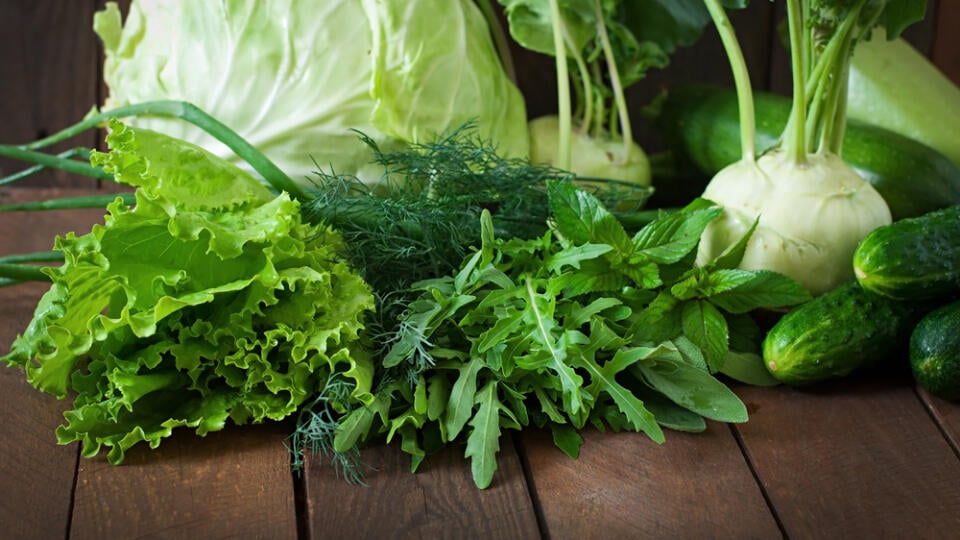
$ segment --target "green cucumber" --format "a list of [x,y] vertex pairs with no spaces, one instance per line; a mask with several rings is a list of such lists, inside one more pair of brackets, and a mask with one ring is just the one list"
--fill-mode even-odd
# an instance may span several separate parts
[[960,205],[958,205],[900,221],[875,229],[862,240],[854,252],[853,263],[855,276],[863,288],[892,298],[917,300],[940,298],[960,293]]
[[953,302],[937,309],[923,317],[912,332],[909,345],[909,355],[912,372],[918,384],[931,394],[949,400],[960,400],[960,302]]
[[834,289],[788,312],[768,331],[763,343],[764,364],[773,377],[782,382],[793,385],[802,385],[844,376],[858,369],[872,365],[898,354],[905,356],[911,330],[916,322],[927,310],[922,303],[900,302],[864,290],[854,281]]
[[[849,119],[846,127],[842,153],[843,159],[876,188],[887,203],[895,220],[922,215],[928,212],[960,203],[960,168],[936,150],[907,137],[879,127]],[[686,85],[673,88],[651,108],[655,125],[678,160],[692,165],[710,177],[726,166],[740,159],[739,114],[735,90],[709,85]],[[787,97],[758,91],[754,96],[756,123],[756,144],[758,155],[777,143],[789,116],[791,103]],[[657,189],[671,189],[671,186],[657,186]]]

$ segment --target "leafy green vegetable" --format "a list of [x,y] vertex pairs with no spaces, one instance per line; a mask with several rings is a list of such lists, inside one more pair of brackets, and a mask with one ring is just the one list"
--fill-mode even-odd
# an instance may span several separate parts
[[693,256],[702,230],[721,210],[705,201],[696,201],[682,211],[655,220],[632,236],[596,198],[565,180],[549,182],[550,229],[531,239],[497,237],[490,212],[481,213],[481,247],[466,257],[456,273],[415,283],[419,295],[409,303],[383,364],[388,368],[371,406],[348,412],[332,446],[342,452],[375,434],[403,435],[403,448],[414,456],[414,468],[438,444],[464,439],[477,485],[486,488],[494,475],[501,431],[533,424],[552,427],[558,446],[573,456],[582,440],[575,432],[588,424],[644,432],[655,441],[664,441],[662,426],[691,430],[703,429],[703,418],[734,422],[746,421],[746,410],[737,397],[713,376],[728,352],[728,318],[735,318],[712,299],[737,290],[735,308],[784,306],[806,301],[809,296],[798,283],[769,272],[732,274],[720,265],[693,268]]
[[357,345],[363,314],[374,306],[369,288],[342,258],[343,242],[334,230],[304,223],[298,203],[285,194],[275,197],[250,175],[195,146],[152,132],[112,122],[108,153],[94,153],[92,159],[122,182],[137,187],[135,204],[131,207],[120,198],[109,205],[105,222],[86,235],[57,238],[56,249],[64,254],[63,266],[44,269],[54,283],[38,304],[34,318],[3,361],[24,367],[29,383],[61,398],[74,391],[74,402],[57,434],[60,443],[82,440],[84,456],[93,456],[106,445],[110,462],[121,462],[127,449],[142,440],[155,447],[177,426],[190,426],[200,435],[223,428],[228,419],[238,424],[284,418],[337,377],[350,383],[342,408],[371,401],[373,369],[371,358]]
[[[124,23],[114,2],[96,15],[93,25],[105,46],[104,79],[110,90],[104,109],[149,101],[174,99],[192,102],[234,129],[293,178],[304,184],[318,166],[376,181],[376,171],[366,171],[368,153],[351,130],[360,130],[384,145],[423,140],[473,119],[486,139],[493,140],[504,155],[526,156],[528,149],[525,106],[522,96],[503,71],[482,13],[470,0],[349,0],[319,4],[305,0],[240,0],[221,4],[183,0],[159,3],[134,0]],[[194,142],[228,160],[237,159],[225,147],[195,127],[165,118],[137,118],[135,124]]]

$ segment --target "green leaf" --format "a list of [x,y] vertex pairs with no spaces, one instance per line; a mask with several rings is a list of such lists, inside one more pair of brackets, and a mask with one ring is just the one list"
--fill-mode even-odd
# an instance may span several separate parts
[[626,255],[632,251],[632,245],[628,235],[614,215],[608,211],[596,197],[589,193],[576,187],[570,182],[553,181],[548,184],[549,205],[556,222],[555,228],[565,238],[577,245],[592,243],[610,245],[616,254]]
[[632,241],[635,250],[651,259],[660,263],[672,263],[680,260],[690,253],[699,243],[701,235],[708,224],[722,213],[722,208],[714,206],[708,208],[689,211],[683,211],[669,214],[652,221],[635,234]]
[[651,363],[638,363],[635,368],[645,382],[675,403],[706,418],[724,422],[745,422],[747,418],[746,408],[742,402],[729,388],[702,369],[662,357]]
[[544,261],[544,266],[551,272],[558,272],[565,266],[570,266],[579,269],[581,261],[594,259],[606,253],[610,252],[613,248],[605,244],[592,244],[588,243],[582,245],[569,247],[547,257]]
[[698,433],[706,430],[706,423],[703,417],[674,403],[658,392],[648,387],[643,386],[634,390],[635,394],[643,400],[645,407],[656,417],[657,423],[666,428],[686,432]]
[[731,350],[727,352],[720,372],[738,381],[755,386],[762,386],[766,387],[779,385],[781,383],[772,376],[765,366],[762,356],[758,354],[741,352]]
[[909,26],[924,19],[926,15],[926,0],[887,0],[886,5],[879,21],[885,28],[888,39],[893,39],[899,37],[902,32]]
[[586,389],[592,396],[597,396],[602,392],[611,397],[618,408],[626,417],[635,431],[643,431],[653,440],[657,442],[664,442],[664,437],[654,417],[637,397],[616,380],[617,373],[633,365],[622,356],[616,361],[607,363],[602,367],[598,365],[592,355],[581,354],[572,358],[578,367],[585,369],[590,375],[591,383]]
[[572,459],[576,459],[579,455],[579,451],[584,441],[579,432],[571,426],[567,424],[563,424],[551,423],[550,427],[552,434],[552,438],[555,446]]
[[490,484],[497,468],[496,454],[499,450],[500,426],[500,412],[503,407],[497,396],[497,382],[492,380],[475,396],[478,404],[477,412],[470,421],[472,429],[467,439],[465,456],[471,460],[472,475],[477,488],[486,489]]
[[683,334],[701,349],[710,371],[716,371],[722,367],[724,357],[728,349],[728,330],[727,323],[722,313],[708,302],[700,300],[685,302],[681,314]]
[[812,297],[806,289],[796,281],[784,275],[770,271],[718,270],[711,273],[702,287],[702,293],[717,307],[734,314],[744,313],[760,308],[775,308],[793,306],[810,300]]
[[457,437],[472,415],[473,406],[477,390],[477,376],[483,364],[479,358],[475,357],[459,368],[459,375],[451,391],[449,401],[447,402],[445,420],[447,435],[451,441]]

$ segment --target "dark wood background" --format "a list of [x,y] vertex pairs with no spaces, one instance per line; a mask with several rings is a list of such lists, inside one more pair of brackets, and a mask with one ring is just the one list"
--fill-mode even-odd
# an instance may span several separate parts
[[[0,143],[24,143],[54,132],[78,120],[94,105],[102,102],[106,91],[100,82],[102,49],[91,27],[93,13],[104,5],[104,0],[0,0]],[[645,80],[630,89],[629,97],[638,142],[647,150],[656,150],[662,145],[651,127],[637,113],[661,88],[676,83],[697,81],[732,84],[729,67],[714,31],[709,27],[696,46],[678,50],[667,69],[652,71]],[[786,55],[773,30],[783,18],[782,3],[756,0],[747,9],[733,14],[732,18],[743,46],[755,87],[785,93],[789,92],[789,73]],[[956,82],[960,85],[960,0],[928,0],[928,17],[906,31],[908,39]],[[528,111],[531,117],[556,111],[556,89],[552,59],[517,49],[515,53],[519,85],[527,98]],[[88,181],[60,173],[49,173],[31,181],[30,185],[63,186],[90,185]],[[95,146],[100,136],[91,132],[63,146]],[[0,160],[0,174],[15,170],[20,164]],[[125,13],[128,0],[120,0]]]

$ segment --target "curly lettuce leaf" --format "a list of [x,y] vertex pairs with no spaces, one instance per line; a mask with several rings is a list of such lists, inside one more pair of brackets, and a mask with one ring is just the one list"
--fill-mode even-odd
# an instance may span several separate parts
[[83,455],[95,455],[106,445],[110,462],[122,462],[126,450],[142,440],[154,448],[178,426],[189,426],[200,435],[223,428],[228,420],[238,424],[280,419],[294,412],[334,376],[352,383],[351,403],[333,404],[345,410],[353,403],[370,402],[373,371],[371,357],[358,345],[364,314],[375,306],[369,286],[341,258],[342,240],[334,230],[302,222],[299,204],[284,194],[273,198],[252,176],[194,146],[162,135],[113,123],[109,154],[96,154],[93,159],[114,171],[119,180],[138,186],[133,208],[119,199],[110,205],[104,222],[82,236],[70,234],[55,241],[65,260],[61,267],[45,269],[54,283],[39,303],[32,322],[2,360],[24,367],[29,383],[61,398],[74,391],[74,408],[65,413],[66,423],[56,431],[59,442],[83,441]]

